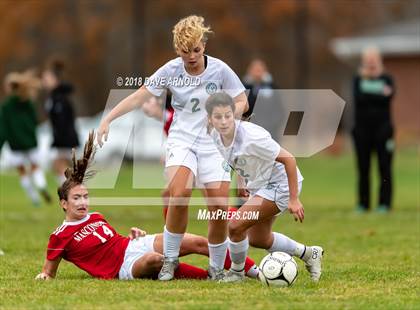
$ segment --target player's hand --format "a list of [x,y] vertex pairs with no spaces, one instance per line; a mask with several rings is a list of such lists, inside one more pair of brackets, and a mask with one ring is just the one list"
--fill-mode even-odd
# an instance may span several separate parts
[[247,190],[244,188],[238,188],[237,191],[238,197],[243,198],[247,198],[245,199],[249,198],[249,194],[248,190]]
[[39,274],[35,277],[35,280],[49,280],[53,278],[51,277],[47,274],[43,272]]
[[130,233],[128,237],[132,240],[135,239],[137,240],[139,237],[143,237],[147,234],[146,231],[140,229],[136,227],[132,227],[130,231]]
[[[101,148],[103,145],[105,140],[105,142],[106,142],[108,138],[109,128],[109,122],[104,119],[105,120],[102,120],[97,131],[97,142]],[[104,141],[103,140],[104,138]]]
[[296,222],[298,220],[303,223],[304,217],[304,209],[302,204],[298,198],[297,199],[289,200],[288,207],[290,213],[294,216]]
[[392,88],[390,86],[386,85],[385,85],[383,89],[383,94],[386,96],[390,96],[392,93]]

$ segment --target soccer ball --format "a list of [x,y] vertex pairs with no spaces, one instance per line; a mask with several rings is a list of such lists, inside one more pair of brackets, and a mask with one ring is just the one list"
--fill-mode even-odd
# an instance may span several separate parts
[[286,287],[292,285],[295,281],[297,277],[298,273],[298,269],[297,264],[293,258],[289,254],[282,252],[274,252],[264,257],[259,266],[260,271],[258,276],[261,282],[266,285],[269,286]]

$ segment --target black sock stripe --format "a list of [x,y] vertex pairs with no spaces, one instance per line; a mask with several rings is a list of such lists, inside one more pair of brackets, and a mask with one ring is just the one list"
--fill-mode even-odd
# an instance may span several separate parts
[[230,269],[231,269],[236,272],[240,272],[245,271],[245,266],[243,269],[239,270],[237,270],[231,267]]
[[300,259],[304,259],[303,258],[306,252],[306,245],[303,252],[303,253],[300,257]]

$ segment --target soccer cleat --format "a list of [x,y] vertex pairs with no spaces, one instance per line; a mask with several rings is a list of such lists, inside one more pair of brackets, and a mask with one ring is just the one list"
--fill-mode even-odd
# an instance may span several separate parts
[[356,208],[356,213],[361,214],[367,213],[369,210],[368,208],[362,205],[358,205]]
[[223,279],[219,280],[220,283],[226,283],[241,282],[245,280],[245,274],[244,270],[240,271],[236,271],[232,269],[230,269],[226,274]]
[[208,274],[208,279],[214,281],[218,281],[222,280],[225,276],[225,273],[223,269],[218,269],[214,267],[210,266],[209,265]]
[[322,270],[321,266],[321,262],[323,257],[324,250],[321,247],[317,246],[310,246],[312,247],[307,247],[307,250],[313,251],[312,252],[310,256],[305,262],[305,266],[308,271],[310,274],[311,278],[314,282],[318,282],[321,276]]
[[382,213],[384,214],[389,212],[390,211],[390,207],[387,205],[382,204],[381,206],[380,204],[376,210],[378,213]]
[[179,264],[179,260],[177,259],[172,259],[165,257],[163,261],[163,265],[159,273],[158,278],[161,281],[169,281],[173,279],[174,277],[175,271],[177,268]]

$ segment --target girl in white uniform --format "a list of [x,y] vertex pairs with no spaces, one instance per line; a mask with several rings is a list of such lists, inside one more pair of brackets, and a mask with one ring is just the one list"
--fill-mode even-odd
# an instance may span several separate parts
[[[168,88],[172,94],[172,105],[175,110],[174,119],[170,129],[167,142],[166,169],[169,180],[170,199],[164,234],[164,263],[159,276],[160,280],[172,280],[178,261],[180,245],[187,227],[188,215],[188,205],[192,190],[194,178],[197,184],[202,184],[204,193],[208,199],[208,211],[215,211],[219,209],[227,210],[230,176],[230,169],[223,164],[223,160],[206,131],[207,117],[205,103],[210,94],[222,89],[232,96],[239,116],[246,110],[248,105],[243,86],[236,74],[223,61],[203,54],[210,28],[204,26],[204,18],[196,16],[190,16],[179,21],[173,29],[174,47],[179,57],[168,62],[156,71],[140,89],[120,102],[102,121],[98,130],[98,143],[102,146],[102,138],[106,141],[111,121],[120,116],[140,106],[151,96],[159,96]],[[209,251],[209,274],[212,279],[220,279],[223,275],[223,264],[227,248],[227,220],[210,220],[208,229]]]
[[[230,166],[244,179],[250,198],[240,209],[241,215],[234,216],[229,223],[229,247],[232,263],[231,267],[223,282],[235,282],[244,280],[244,261],[250,244],[255,247],[262,248],[270,252],[281,251],[300,258],[305,262],[306,267],[310,273],[312,280],[318,281],[321,275],[321,261],[324,250],[318,246],[307,247],[277,232],[272,232],[272,225],[277,215],[288,209],[295,219],[302,222],[304,218],[304,209],[299,199],[303,178],[296,164],[295,158],[272,139],[269,133],[261,127],[249,122],[242,122],[234,119],[235,106],[231,96],[224,92],[220,92],[209,97],[206,104],[206,109],[208,113],[209,126],[213,128],[210,133],[219,151]],[[259,211],[257,219],[246,214],[253,211]]]

